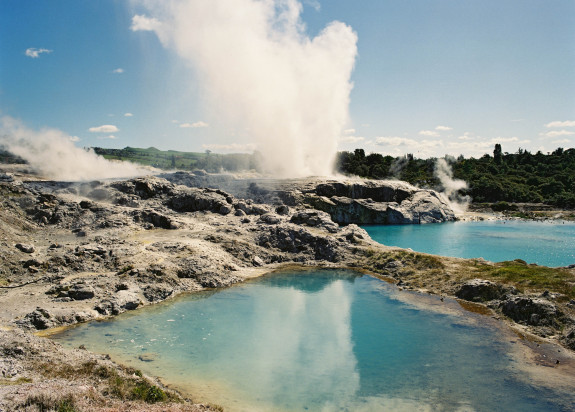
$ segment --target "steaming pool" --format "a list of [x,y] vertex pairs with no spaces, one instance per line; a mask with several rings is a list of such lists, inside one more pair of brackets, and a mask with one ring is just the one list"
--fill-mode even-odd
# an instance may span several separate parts
[[465,222],[450,222],[438,224],[416,225],[362,226],[375,241],[390,246],[409,248],[415,251],[450,257],[473,258],[481,257],[487,260],[497,262],[518,259],[522,259],[529,263],[534,263],[551,267],[566,266],[575,263],[575,223],[563,221],[546,221],[495,220],[491,221]]
[[108,353],[116,360],[155,375],[191,394],[195,400],[220,404],[228,411],[374,411],[378,410],[539,411],[566,411],[575,401],[575,395],[536,386],[513,355],[515,336],[502,331],[491,318],[463,311],[455,301],[440,302],[437,297],[398,291],[395,287],[377,279],[352,272],[323,270],[310,272],[293,272],[269,275],[227,289],[193,294],[162,304],[122,315],[110,321],[85,324],[53,337],[66,345],[77,347],[82,344],[92,351]]

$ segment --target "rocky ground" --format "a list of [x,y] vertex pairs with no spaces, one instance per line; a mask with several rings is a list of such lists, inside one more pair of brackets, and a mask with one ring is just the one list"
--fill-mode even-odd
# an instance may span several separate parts
[[[168,299],[184,292],[223,287],[289,265],[355,268],[397,283],[400,288],[422,290],[481,304],[494,315],[507,320],[526,335],[559,343],[575,351],[575,302],[571,297],[575,280],[575,268],[554,269],[553,275],[561,276],[567,289],[549,289],[497,277],[502,264],[473,260],[441,258],[378,245],[356,223],[424,223],[456,219],[448,204],[436,192],[418,190],[401,182],[376,183],[308,180],[277,183],[259,180],[238,182],[229,177],[182,173],[112,182],[65,183],[45,181],[20,169],[0,174],[0,371],[0,410],[36,410],[41,403],[55,410],[68,401],[78,410],[150,410],[155,401],[161,410],[197,410],[208,409],[167,390],[160,383],[84,350],[67,351],[54,343],[30,333],[111,316]],[[572,364],[563,357],[560,365],[552,364],[558,373],[572,372]],[[522,270],[523,262],[514,262],[513,269]]]

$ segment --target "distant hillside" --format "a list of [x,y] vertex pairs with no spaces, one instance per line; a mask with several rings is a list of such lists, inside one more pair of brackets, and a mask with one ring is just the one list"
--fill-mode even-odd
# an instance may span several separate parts
[[25,164],[26,162],[24,159],[9,152],[0,147],[0,163],[11,164]]
[[[479,159],[459,157],[450,161],[454,178],[466,181],[470,188],[462,192],[471,196],[474,203],[489,202],[514,202],[543,203],[565,208],[575,208],[575,149],[565,149],[559,148],[551,153],[545,154],[538,152],[534,154],[522,149],[513,154],[502,152],[501,145],[497,144],[491,157],[488,153]],[[441,183],[434,173],[437,159],[416,159],[411,155],[395,158],[375,153],[365,155],[364,149],[357,149],[353,152],[338,152],[337,168],[341,173],[379,179],[394,178],[407,181],[417,186],[441,189]]]
[[188,170],[202,169],[209,172],[232,171],[259,170],[259,165],[258,156],[250,154],[217,154],[206,151],[205,153],[173,151],[174,150],[162,151],[152,147],[145,149],[128,147],[121,149],[110,149],[95,147],[92,149],[98,154],[107,159],[123,160],[167,170],[173,169]]

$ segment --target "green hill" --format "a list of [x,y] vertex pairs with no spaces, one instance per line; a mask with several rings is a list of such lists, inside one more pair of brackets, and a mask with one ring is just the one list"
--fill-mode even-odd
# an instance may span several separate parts
[[128,161],[167,170],[173,169],[186,170],[202,169],[211,172],[218,172],[222,170],[231,171],[254,170],[259,169],[258,155],[254,154],[217,154],[206,151],[206,153],[174,151],[175,150],[162,151],[154,147],[145,149],[141,148],[126,147],[122,149],[110,149],[95,147],[93,149],[97,154],[109,159]]

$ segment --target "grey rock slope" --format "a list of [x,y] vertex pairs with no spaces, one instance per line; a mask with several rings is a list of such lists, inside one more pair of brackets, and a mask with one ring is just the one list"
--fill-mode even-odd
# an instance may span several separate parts
[[335,222],[342,224],[354,223],[359,224],[408,224],[435,223],[455,220],[455,214],[446,200],[436,192],[432,190],[418,189],[403,182],[381,181],[369,181],[357,183],[347,182],[328,182],[317,185],[314,193],[308,193],[304,195],[305,201],[317,209],[327,212]]
[[209,187],[222,189],[238,197],[261,203],[302,207],[306,206],[327,212],[333,221],[339,224],[408,224],[435,223],[456,220],[455,215],[447,200],[435,190],[420,189],[400,181],[349,180],[301,179],[284,180],[266,179],[236,179],[229,175],[213,175],[179,172],[161,176],[174,183],[194,187]]
[[167,299],[182,292],[227,286],[263,271],[273,270],[274,266],[291,262],[309,265],[354,264],[351,251],[358,242],[371,242],[367,233],[355,225],[341,227],[332,221],[328,213],[299,206],[261,204],[249,199],[240,199],[217,188],[201,188],[178,185],[156,176],[113,182],[94,182],[77,184],[33,181],[4,187],[4,206],[19,213],[31,233],[38,231],[38,235],[17,234],[13,241],[2,244],[3,270],[10,273],[9,283],[25,286],[35,298],[23,306],[18,300],[18,288],[1,290],[5,301],[11,302],[8,316],[21,328],[46,329],[113,315]]

